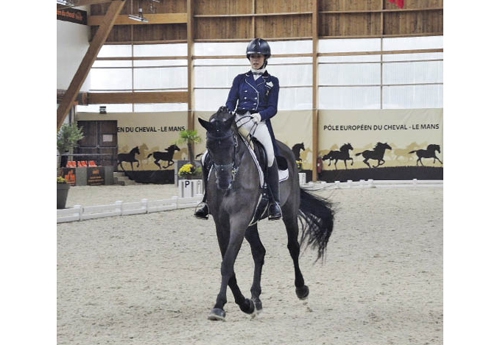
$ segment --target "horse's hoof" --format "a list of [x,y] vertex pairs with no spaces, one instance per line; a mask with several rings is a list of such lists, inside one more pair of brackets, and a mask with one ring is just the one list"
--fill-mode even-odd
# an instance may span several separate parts
[[208,320],[217,321],[225,321],[225,318],[226,314],[224,310],[220,308],[213,308],[208,317]]
[[255,308],[258,314],[259,313],[262,311],[262,301],[261,303],[260,299],[252,299],[253,302],[255,306]]
[[241,305],[240,306],[241,311],[242,311],[247,314],[253,314],[255,310],[255,306],[253,301],[250,299],[246,298],[244,303]]
[[299,299],[303,300],[307,298],[309,294],[309,289],[306,284],[304,286],[300,288],[296,288],[296,294]]

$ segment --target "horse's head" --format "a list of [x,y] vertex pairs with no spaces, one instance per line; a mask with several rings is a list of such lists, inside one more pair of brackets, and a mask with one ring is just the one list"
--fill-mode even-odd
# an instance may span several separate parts
[[378,142],[375,148],[375,150],[380,150],[382,151],[388,149],[388,150],[392,150],[392,147],[386,143],[384,143]]
[[353,150],[353,148],[350,143],[345,143],[347,144],[342,145],[340,149],[340,151],[344,151],[343,152],[350,150]]
[[440,145],[434,144],[430,144],[429,146],[428,144],[427,150],[430,151],[438,151],[436,152],[441,153],[440,150]]
[[137,146],[133,148],[130,153],[135,154],[140,154],[139,147]]
[[198,120],[201,125],[206,129],[207,133],[206,146],[214,166],[217,187],[222,190],[230,189],[233,181],[235,170],[235,154],[237,147],[237,139],[236,134],[233,130],[235,115],[231,114],[227,108],[221,107],[218,112],[214,114],[210,117],[210,121],[206,121],[200,118]]
[[171,152],[180,151],[180,148],[175,144],[173,144],[171,145],[167,148],[164,150]]

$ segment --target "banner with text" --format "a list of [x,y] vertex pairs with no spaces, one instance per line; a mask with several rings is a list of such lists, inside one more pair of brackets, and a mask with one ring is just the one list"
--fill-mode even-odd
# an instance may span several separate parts
[[[323,175],[330,179],[340,177],[340,180],[357,180],[363,177],[377,179],[407,179],[411,178],[430,179],[442,179],[443,157],[443,109],[422,109],[402,110],[393,109],[389,110],[335,111],[321,111],[319,118],[319,150],[318,155],[323,163]],[[337,171],[333,175],[329,171]]]

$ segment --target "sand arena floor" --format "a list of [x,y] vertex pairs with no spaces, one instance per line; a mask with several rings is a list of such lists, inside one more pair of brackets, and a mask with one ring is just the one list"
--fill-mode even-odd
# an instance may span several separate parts
[[[398,188],[328,189],[315,192],[334,201],[337,209],[335,228],[329,243],[326,262],[314,264],[315,252],[308,250],[301,256],[301,267],[310,292],[308,307],[296,298],[293,283],[293,266],[286,247],[286,230],[281,222],[260,221],[259,226],[261,237],[267,251],[262,280],[263,312],[254,319],[241,312],[229,293],[226,322],[214,322],[206,319],[215,301],[220,281],[220,256],[213,222],[193,218],[193,208],[142,215],[103,218],[57,225],[58,292],[58,344],[288,344],[339,344],[366,345],[443,344],[443,187],[409,187]],[[67,206],[111,204],[118,200],[129,201],[164,199],[178,194],[173,185],[135,185],[126,186],[72,187]],[[241,290],[249,296],[254,264],[246,241],[242,246],[235,268]]]

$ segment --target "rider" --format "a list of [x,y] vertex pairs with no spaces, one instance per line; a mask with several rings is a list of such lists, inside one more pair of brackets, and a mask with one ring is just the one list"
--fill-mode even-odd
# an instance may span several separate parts
[[[238,127],[242,127],[249,131],[264,146],[267,157],[267,182],[269,186],[270,193],[269,220],[280,219],[282,215],[279,197],[279,185],[278,168],[275,156],[278,151],[270,119],[277,114],[279,90],[279,80],[267,72],[266,67],[271,54],[271,49],[267,41],[260,38],[255,38],[247,45],[246,56],[250,63],[251,70],[235,77],[226,102],[226,108],[236,113],[236,123]],[[207,218],[209,212],[207,203],[203,202],[196,211],[195,216],[202,218]]]

